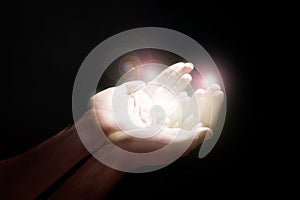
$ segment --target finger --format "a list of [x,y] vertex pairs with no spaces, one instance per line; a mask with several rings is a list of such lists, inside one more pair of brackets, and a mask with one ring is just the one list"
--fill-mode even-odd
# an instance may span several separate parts
[[197,122],[198,122],[202,121],[203,115],[206,109],[207,109],[208,103],[207,99],[205,97],[205,91],[202,89],[198,89],[194,94],[192,98],[196,103],[196,109],[193,110],[195,118],[196,118]]
[[180,124],[182,120],[182,110],[179,105],[176,105],[175,108],[168,116],[169,122],[168,120],[167,127],[171,128],[175,128],[179,127]]
[[182,123],[184,120],[189,114],[190,110],[188,108],[190,107],[186,105],[190,104],[189,103],[191,98],[188,95],[186,91],[184,91],[178,93],[178,100],[176,97],[176,100],[174,104],[172,104],[172,112],[168,115],[169,119],[169,122],[167,123],[167,127],[172,128],[176,128],[181,127]]
[[209,101],[210,99],[210,102],[212,98],[212,94],[216,91],[219,91],[221,89],[219,85],[217,84],[211,84],[211,86],[210,84],[206,90],[200,89],[199,89],[196,91],[201,90],[202,96],[208,100]]
[[192,63],[176,63],[161,73],[154,81],[158,83],[165,85],[163,86],[171,87],[182,75],[186,73],[190,73],[193,69],[194,67]]
[[152,82],[162,82],[168,78],[175,70],[185,65],[184,64],[183,62],[179,62],[177,63],[176,63],[172,65],[160,73]]
[[212,94],[217,91],[221,90],[221,87],[217,84],[213,84],[209,85],[209,86],[205,92],[205,95],[210,95],[210,99],[212,95]]
[[182,125],[182,129],[187,130],[191,130],[193,128],[197,121],[194,117],[193,114],[191,114],[187,116],[185,120],[184,120]]
[[180,104],[182,111],[182,121],[184,121],[190,114],[192,110],[191,101],[191,97],[189,97],[186,91],[184,91],[179,93],[178,97],[180,100]]
[[197,101],[197,98],[204,97],[205,93],[205,90],[200,88],[201,89],[197,89],[194,93],[192,97],[193,99]]
[[[210,95],[210,91],[219,91],[220,87],[216,84],[209,86],[209,89],[205,90],[201,89],[196,90],[192,97],[187,103],[188,98],[186,93],[180,93],[180,99],[184,99],[185,102],[182,102],[183,108],[182,115],[184,120],[183,121],[182,128],[187,130],[191,130],[196,124],[200,122],[205,126],[209,126],[211,122],[211,113],[210,111],[212,102],[212,96]],[[219,109],[216,109],[216,114],[218,110]]]
[[219,116],[220,111],[222,107],[224,100],[224,94],[221,90],[217,91],[213,93],[212,102],[212,117],[210,125],[210,127],[215,127],[216,124]]
[[172,87],[180,78],[182,76],[185,74],[186,74],[190,73],[193,69],[194,67],[192,63],[185,63],[185,64],[172,72],[167,79],[162,81],[161,83],[166,86],[172,88]]
[[186,130],[191,130],[196,124],[200,123],[204,126],[207,127],[209,126],[205,124],[200,120],[199,119],[198,113],[197,111],[193,111],[195,112],[187,116],[185,120],[183,122],[182,128]]
[[186,118],[183,123],[183,128],[187,130],[191,130],[196,124],[200,122],[204,112],[207,105],[207,102],[204,96],[205,91],[203,89],[199,89],[197,90],[196,90],[191,99],[191,100],[188,105],[189,106],[188,113],[186,113],[190,116],[185,116]]
[[[218,113],[222,104],[222,97],[223,92],[220,90],[220,86],[216,84],[211,84],[208,89],[204,92],[203,96],[206,100],[207,102],[206,107],[200,119],[203,124],[203,125],[211,127],[215,124],[217,119]],[[214,96],[214,93],[218,94],[218,92],[221,92],[222,94]],[[214,110],[213,110],[215,106],[214,104],[218,105],[217,106],[214,113],[213,114]]]
[[[148,124],[150,123],[149,110],[152,106],[152,104],[151,102],[141,90],[139,90],[130,96],[130,101],[132,98],[132,102],[128,102],[132,104],[130,104],[133,108],[126,110],[127,112],[132,110],[132,119],[131,119],[133,123],[140,127],[144,127]],[[123,105],[124,107],[126,106],[124,105]]]
[[173,87],[173,92],[177,94],[185,89],[186,89],[186,87],[190,84],[192,80],[192,76],[189,74],[184,74],[184,75],[179,78],[179,79]]

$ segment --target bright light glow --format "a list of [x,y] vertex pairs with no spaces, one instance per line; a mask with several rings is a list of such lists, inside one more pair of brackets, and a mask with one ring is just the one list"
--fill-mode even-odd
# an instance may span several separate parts
[[212,74],[209,74],[205,76],[204,79],[206,83],[207,86],[208,84],[208,86],[215,83],[218,83],[218,79]]
[[120,85],[129,81],[137,80],[141,80],[145,82],[148,82],[155,78],[159,73],[168,67],[168,66],[162,64],[156,63],[146,63],[144,64],[135,66],[130,69],[130,70],[123,74],[116,84],[116,85]]

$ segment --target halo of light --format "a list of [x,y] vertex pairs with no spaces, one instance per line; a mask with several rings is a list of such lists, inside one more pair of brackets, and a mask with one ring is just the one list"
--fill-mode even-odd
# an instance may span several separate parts
[[[104,164],[110,167],[121,171],[138,173],[152,171],[159,169],[171,163],[181,156],[190,145],[193,139],[184,142],[178,147],[173,142],[156,151],[148,153],[135,153],[126,151],[111,143],[99,125],[91,124],[91,120],[87,118],[96,119],[93,113],[85,118],[81,118],[92,95],[94,95],[100,78],[108,66],[117,58],[126,53],[137,49],[148,48],[161,49],[176,53],[194,64],[195,68],[205,80],[209,74],[214,74],[225,95],[225,88],[220,74],[217,67],[209,55],[200,44],[188,36],[173,30],[163,28],[151,27],[144,28],[139,28],[126,31],[113,36],[104,41],[92,50],[83,62],[79,70],[74,83],[72,102],[73,117],[75,121],[75,125],[80,138],[87,149],[94,157]],[[226,97],[221,111],[220,116],[212,138],[203,143],[199,152],[199,158],[204,157],[209,153],[216,143],[221,133],[225,121],[226,105]],[[176,137],[180,137],[185,132],[179,131]]]

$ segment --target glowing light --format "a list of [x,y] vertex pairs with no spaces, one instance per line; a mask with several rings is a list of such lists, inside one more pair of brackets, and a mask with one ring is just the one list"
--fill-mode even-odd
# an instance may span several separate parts
[[132,62],[128,61],[124,63],[123,63],[122,67],[125,72],[126,70],[126,72],[132,69],[133,67],[134,69],[134,64]]
[[206,83],[207,86],[208,84],[208,86],[215,83],[219,83],[218,82],[217,76],[216,78],[213,74],[207,74],[204,78],[204,79]]
[[145,82],[148,82],[155,78],[158,74],[166,68],[169,66],[167,66],[162,64],[154,63],[147,63],[140,65],[136,65],[132,67],[131,68],[129,71],[125,72],[122,76],[118,81],[116,85],[119,85],[126,82],[136,80],[141,80]]
[[136,55],[128,55],[124,57],[120,60],[120,61],[118,65],[119,65],[119,71],[120,75],[122,75],[127,72],[135,68],[135,66],[137,66],[141,64],[139,57]]
[[[194,84],[203,84],[206,86],[214,82],[218,83],[225,93],[223,81],[217,67],[205,49],[193,39],[182,33],[170,29],[155,27],[143,27],[122,32],[111,37],[104,41],[92,50],[83,62],[79,70],[74,83],[72,99],[72,110],[76,128],[79,136],[84,145],[93,156],[102,163],[114,169],[121,171],[139,173],[153,171],[166,166],[173,162],[180,157],[193,142],[194,137],[186,137],[186,131],[179,130],[176,138],[178,142],[172,142],[160,149],[152,152],[142,153],[136,153],[125,150],[111,143],[109,139],[98,124],[94,124],[94,120],[79,120],[86,109],[87,102],[89,102],[91,95],[91,91],[96,91],[99,80],[105,72],[108,66],[118,58],[126,53],[145,48],[158,49],[174,53],[194,64],[201,78]],[[110,76],[114,78],[117,76],[119,81],[116,86],[123,82],[138,80],[148,80],[155,74],[155,70],[144,71],[149,68],[144,66],[137,68],[132,66],[139,66],[144,63],[143,56],[134,53],[119,62],[114,63],[119,71],[115,72]],[[215,128],[213,137],[202,144],[199,153],[199,158],[205,157],[212,149],[218,140],[224,125],[226,113],[226,97]],[[120,98],[124,87],[115,87],[120,93],[114,92],[117,95],[112,98],[112,107],[123,108],[127,101],[125,98]],[[158,102],[158,106],[153,109],[153,115],[157,115],[168,109],[168,102]],[[124,110],[120,115],[116,114],[115,117],[122,119],[119,121],[125,125],[132,125],[130,117],[125,117],[121,114],[127,114],[129,110],[123,109]],[[128,77],[118,78],[128,72]],[[93,113],[89,117],[95,119]],[[83,122],[92,123],[90,124],[84,124]],[[162,98],[169,99],[168,96]],[[175,112],[175,117],[179,115]],[[145,60],[149,60],[148,56]],[[199,88],[205,88],[200,86]],[[214,74],[214,76],[209,75]]]

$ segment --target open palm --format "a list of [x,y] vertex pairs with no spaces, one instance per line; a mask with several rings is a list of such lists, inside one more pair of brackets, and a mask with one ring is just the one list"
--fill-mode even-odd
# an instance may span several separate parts
[[[184,89],[188,86],[192,79],[190,73],[193,69],[192,63],[176,63],[163,71],[153,80],[146,84],[142,81],[133,81],[125,83],[117,87],[109,88],[95,95],[91,99],[91,103],[92,107],[95,111],[98,122],[104,132],[112,142],[129,151],[136,152],[149,152],[154,151],[172,142],[179,144],[187,140],[193,140],[192,145],[187,149],[187,153],[204,140],[205,136],[212,135],[211,127],[213,126],[217,119],[219,111],[223,102],[223,93],[218,85],[211,85],[207,90],[201,89],[196,90],[192,97],[188,96]],[[184,131],[183,137],[175,137],[179,131]]]

